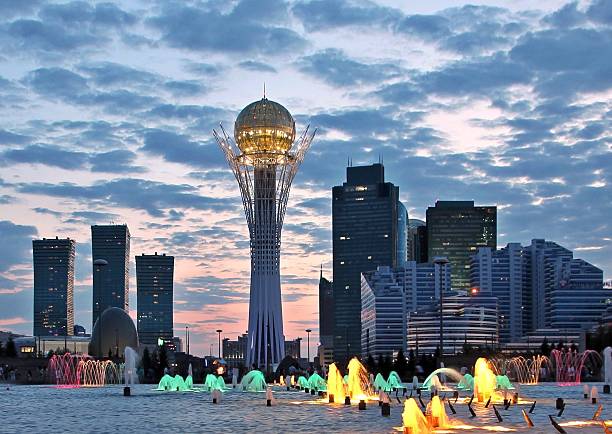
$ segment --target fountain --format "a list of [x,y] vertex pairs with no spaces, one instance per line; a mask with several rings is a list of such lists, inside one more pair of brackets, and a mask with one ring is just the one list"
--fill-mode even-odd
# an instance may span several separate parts
[[[608,389],[612,384],[612,347],[606,347],[603,352],[604,358],[604,384],[608,386]],[[608,392],[609,394],[609,389]]]
[[221,376],[218,377],[213,374],[207,374],[206,379],[205,377],[204,389],[208,391],[218,390],[222,390],[225,389],[225,383],[223,377]]
[[468,373],[467,372],[459,382],[456,389],[468,391],[474,389],[474,377],[470,374]]
[[303,376],[299,376],[298,379],[297,383],[299,387],[303,389],[308,388],[308,380]]
[[332,363],[329,367],[328,373],[327,384],[327,392],[330,403],[342,403],[346,395],[346,391],[342,375],[337,368],[336,364]]
[[448,426],[448,420],[444,404],[436,394],[427,406],[426,413],[428,418],[430,422],[429,425],[433,428],[443,428]]
[[189,363],[188,368],[188,374],[185,380],[185,383],[188,389],[193,389],[193,372],[192,365],[193,364]]
[[501,373],[506,373],[517,381],[522,384],[538,384],[540,375],[542,368],[551,368],[551,360],[547,357],[542,355],[538,355],[528,359],[522,356],[514,357],[508,361],[506,368],[503,370],[497,370]]
[[566,350],[559,350],[555,349],[551,351],[551,359],[553,360],[556,373],[556,381],[560,386],[581,384],[581,377],[583,368],[587,365],[594,365],[601,361],[601,358],[597,352],[592,350],[587,350],[582,353],[576,351]]
[[161,391],[165,391],[176,390],[176,388],[173,388],[174,379],[170,375],[166,374],[160,379],[160,381],[156,390]]
[[317,392],[321,390],[325,390],[327,386],[326,381],[317,373],[313,373],[308,380],[308,388]]
[[48,369],[54,382],[59,386],[66,387],[98,387],[110,384],[119,384],[121,381],[117,365],[113,362],[109,360],[95,360],[90,356],[82,354],[76,354],[66,353],[62,355],[54,355],[49,359]]
[[439,390],[441,387],[441,383],[437,375],[440,374],[447,376],[459,384],[465,377],[457,371],[453,369],[443,367],[445,368],[439,368],[433,371],[426,379],[422,386],[424,389],[431,390],[432,385],[433,381],[437,381],[437,389]]
[[265,381],[265,378],[262,372],[258,370],[252,370],[245,375],[242,379],[240,384],[243,391],[254,392],[261,392],[266,390],[267,385]]
[[217,378],[217,384],[216,389],[219,390],[225,390],[226,388],[225,380],[224,380],[223,376],[219,375]]
[[490,368],[486,358],[479,358],[476,362],[474,372],[474,394],[476,397],[478,402],[486,402],[492,397],[497,386],[497,378]]
[[368,396],[369,383],[368,372],[358,359],[355,357],[348,363],[348,396],[353,400],[357,400],[357,401],[366,399]]
[[137,372],[136,368],[139,358],[138,353],[131,347],[127,346],[124,350],[125,363],[124,368],[124,384],[127,386],[137,384],[139,381]]
[[390,391],[391,389],[390,385],[389,384],[380,373],[378,373],[375,378],[373,384],[374,390],[377,391]]
[[416,374],[414,377],[413,375],[412,385],[412,389],[415,390],[419,388],[418,376],[417,378]]
[[427,434],[431,432],[428,422],[419,407],[414,398],[408,398],[404,404],[404,409],[402,414],[403,428],[404,433],[409,434]]
[[390,388],[394,390],[403,388],[404,387],[400,377],[395,371],[391,371],[387,380],[387,382]]
[[514,387],[511,383],[509,379],[506,375],[497,375],[496,378],[496,388],[500,390],[505,390],[505,391],[514,389]]

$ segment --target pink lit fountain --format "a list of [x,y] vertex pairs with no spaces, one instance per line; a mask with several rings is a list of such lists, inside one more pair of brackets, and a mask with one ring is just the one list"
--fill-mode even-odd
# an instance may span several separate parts
[[52,379],[58,387],[99,387],[108,384],[116,384],[120,383],[119,369],[114,362],[107,360],[94,360],[91,356],[84,354],[76,354],[66,353],[62,355],[53,355],[49,361],[48,368]]
[[601,356],[595,351],[591,350],[587,350],[581,353],[570,350],[560,350],[554,349],[551,353],[551,357],[556,373],[556,381],[560,386],[580,384],[582,372],[584,368],[594,367],[601,363]]

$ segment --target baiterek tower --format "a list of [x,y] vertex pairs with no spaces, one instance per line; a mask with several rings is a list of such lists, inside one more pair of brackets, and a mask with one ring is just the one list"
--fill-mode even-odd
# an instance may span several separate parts
[[238,182],[250,235],[251,275],[248,332],[248,342],[246,352],[246,366],[270,371],[285,357],[281,299],[280,268],[281,231],[291,184],[317,131],[310,132],[308,127],[296,141],[295,120],[286,108],[264,96],[262,100],[251,103],[240,112],[234,126],[235,144],[222,127],[220,133],[213,132]]

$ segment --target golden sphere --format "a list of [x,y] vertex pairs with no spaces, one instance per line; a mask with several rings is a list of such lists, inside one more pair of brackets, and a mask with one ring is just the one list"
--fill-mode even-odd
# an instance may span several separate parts
[[242,110],[236,120],[234,128],[234,137],[238,147],[244,155],[282,155],[287,153],[291,148],[295,138],[295,123],[289,111],[279,103],[264,98],[262,100],[251,103]]

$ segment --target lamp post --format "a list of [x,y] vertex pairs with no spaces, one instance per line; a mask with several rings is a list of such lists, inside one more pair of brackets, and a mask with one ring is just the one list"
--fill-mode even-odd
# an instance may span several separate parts
[[307,360],[309,367],[310,365],[310,333],[313,331],[310,329],[305,329],[305,330],[307,334]]
[[443,257],[437,257],[433,260],[434,264],[439,266],[438,273],[439,271],[439,302],[440,306],[439,327],[439,351],[440,363],[442,363],[444,350],[444,338],[443,334],[444,332],[443,311],[444,299],[443,276],[444,266],[449,262],[447,258]]
[[187,324],[185,327],[185,344],[186,354],[189,355],[189,327]]
[[221,329],[217,329],[216,331],[218,334],[218,352],[220,360],[222,358],[221,349],[221,335],[222,331]]

